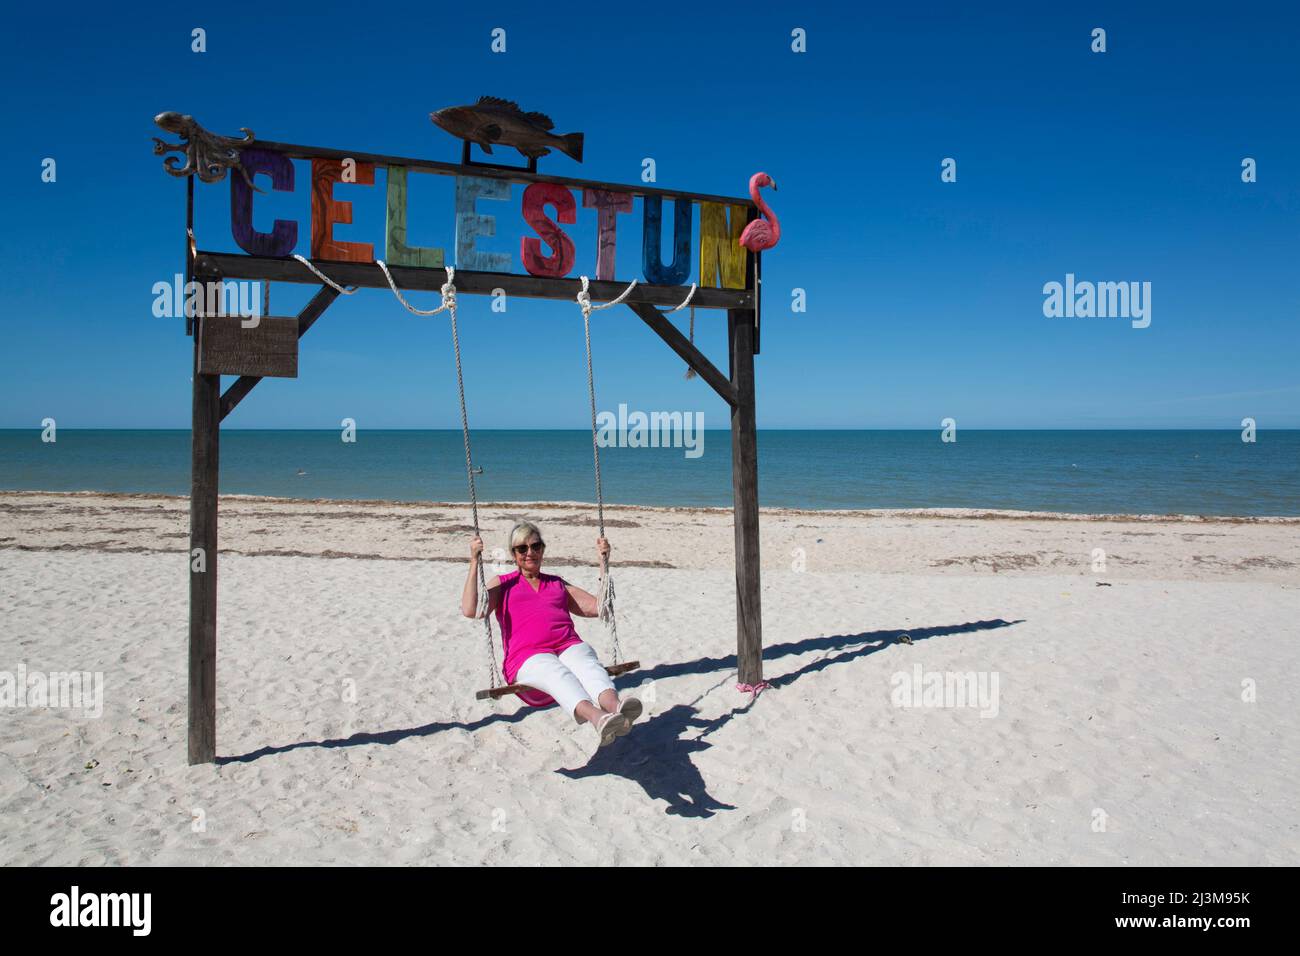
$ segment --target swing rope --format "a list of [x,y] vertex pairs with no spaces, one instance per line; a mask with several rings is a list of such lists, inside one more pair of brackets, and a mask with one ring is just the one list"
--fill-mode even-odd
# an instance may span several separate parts
[[[658,310],[662,315],[670,315],[685,308],[690,304],[697,289],[697,283],[692,283],[687,295],[685,299],[678,305],[670,309]],[[693,307],[691,312],[692,320],[692,330],[694,319],[694,309]]]
[[[636,280],[632,281],[618,297],[602,305],[592,305],[588,277],[583,274],[577,300],[583,313],[593,450],[599,533],[601,538],[605,538],[605,532],[596,407],[590,331],[590,317],[592,312],[619,304],[629,295],[637,284]],[[607,563],[602,577],[599,598],[599,617],[605,624],[612,650],[614,666],[618,666],[622,659],[621,649],[618,638],[615,610],[615,592],[611,574]]]
[[451,315],[454,329],[455,321],[456,290],[453,283],[454,277],[454,267],[445,267],[448,275],[448,279],[441,289],[443,304],[436,309],[428,310],[420,310],[411,305],[402,295],[398,289],[384,261],[376,260],[377,264],[383,273],[392,291],[397,299],[407,310],[416,315],[423,316],[429,316],[448,310]]
[[307,268],[326,284],[340,294],[349,295],[355,294],[358,290],[358,287],[347,288],[340,286],[319,270],[306,258],[298,254],[293,254],[292,257]]
[[[453,267],[446,267],[448,279],[441,289],[443,305],[449,312],[455,358],[458,390],[467,476],[471,502],[473,527],[475,536],[480,538],[479,518],[463,379],[462,357],[459,343]],[[484,622],[484,632],[489,664],[489,684],[493,689],[499,685],[491,616],[487,613],[489,600],[483,563],[481,554],[478,563],[478,604],[477,613]],[[414,309],[398,294],[398,298],[408,309],[417,314],[429,314]]]
[[[481,537],[463,378],[463,366],[458,334],[456,289],[454,283],[455,267],[446,266],[447,281],[441,286],[442,305],[432,310],[420,310],[411,305],[400,293],[385,263],[381,259],[376,261],[396,298],[408,311],[421,316],[429,316],[445,311],[449,313],[455,359],[464,450],[474,533],[476,537]],[[489,665],[489,684],[493,689],[499,685],[491,617],[487,613],[489,599],[481,554],[478,566],[478,601],[477,614],[484,622],[484,629]],[[304,265],[326,284],[342,294],[355,294],[357,288],[345,289],[323,274],[309,260],[296,254],[292,257]]]
[[[481,536],[463,377],[463,367],[458,333],[456,292],[453,267],[446,266],[447,280],[441,287],[442,305],[432,310],[416,309],[401,295],[384,261],[376,260],[397,300],[414,315],[429,316],[445,311],[449,314],[456,368],[463,441],[474,532],[476,537]],[[592,305],[588,276],[581,278],[581,288],[576,297],[583,313],[599,534],[605,538],[603,501],[590,329],[591,312],[621,304],[638,284],[634,279],[617,298],[599,305]],[[618,637],[615,609],[615,589],[607,565],[601,581],[599,600],[599,616],[606,627],[612,650],[614,668],[622,664],[622,652]],[[499,681],[491,621],[487,608],[489,600],[482,560],[478,564],[478,614],[484,621],[485,642],[488,654],[490,688],[495,691],[504,680]],[[340,294],[353,295],[358,287],[346,288],[336,283],[300,254],[292,257],[306,267],[323,282]],[[683,302],[662,314],[671,314],[689,306],[697,287],[694,283]],[[691,333],[693,342],[694,326],[694,307],[691,311]]]

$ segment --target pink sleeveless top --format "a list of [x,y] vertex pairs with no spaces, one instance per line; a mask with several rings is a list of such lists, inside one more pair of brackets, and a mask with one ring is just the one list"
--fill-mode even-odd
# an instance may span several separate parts
[[[537,653],[558,654],[581,642],[568,609],[568,595],[565,581],[558,576],[541,573],[537,590],[516,571],[500,576],[500,599],[495,613],[501,630],[504,655],[503,670],[507,682],[514,682],[519,669],[528,658]],[[552,703],[554,699],[539,691],[524,691],[518,695],[524,702],[534,706],[542,706]]]

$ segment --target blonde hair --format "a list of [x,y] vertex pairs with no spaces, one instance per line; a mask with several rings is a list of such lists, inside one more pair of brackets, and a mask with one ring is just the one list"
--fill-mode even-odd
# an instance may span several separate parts
[[525,521],[521,521],[514,526],[510,534],[508,551],[512,552],[515,547],[526,542],[528,538],[535,534],[542,540],[542,536],[539,528],[530,522]]

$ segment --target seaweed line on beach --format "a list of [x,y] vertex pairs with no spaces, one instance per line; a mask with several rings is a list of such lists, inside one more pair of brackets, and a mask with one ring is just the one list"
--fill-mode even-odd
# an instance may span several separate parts
[[[951,520],[1002,521],[1048,521],[1225,524],[1269,524],[1300,525],[1300,516],[1249,516],[1174,514],[1130,514],[943,508],[812,509],[783,507],[761,507],[760,511],[765,514],[819,517],[909,517]],[[236,507],[244,503],[261,503],[294,506],[383,508],[395,510],[464,509],[468,503],[435,501],[417,502],[380,499],[317,499],[233,494],[222,494],[220,500],[224,506],[233,506],[232,513],[245,514]],[[0,498],[25,497],[53,497],[63,499],[94,498],[188,502],[187,496],[158,493],[75,491],[0,491]],[[731,517],[733,509],[729,506],[667,506],[609,503],[606,507],[612,511],[633,511],[650,513],[703,514]],[[529,502],[479,502],[480,509],[511,512],[569,510],[591,507],[591,503],[575,501]],[[53,501],[38,506],[13,504],[0,500],[0,511],[31,510],[43,507],[57,507]],[[177,513],[188,514],[188,508],[181,508]],[[116,505],[115,511],[129,510]]]

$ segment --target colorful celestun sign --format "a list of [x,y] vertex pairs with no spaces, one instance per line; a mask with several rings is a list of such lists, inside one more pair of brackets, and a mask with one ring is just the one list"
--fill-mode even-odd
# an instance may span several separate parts
[[[573,240],[560,228],[577,222],[577,204],[573,192],[560,184],[533,182],[523,190],[522,219],[534,234],[520,236],[520,256],[524,269],[533,276],[562,277],[572,274],[577,256]],[[333,225],[352,223],[352,202],[334,198],[336,185],[374,186],[375,163],[348,163],[355,176],[344,179],[344,160],[312,158],[310,259],[370,263],[376,259],[374,244],[334,240]],[[510,183],[503,179],[473,176],[455,176],[455,267],[470,271],[509,272],[513,263],[510,254],[476,249],[477,238],[496,234],[497,217],[483,208],[481,202],[510,200]],[[698,245],[699,287],[745,289],[746,250],[737,241],[746,224],[746,206],[700,202]],[[643,197],[642,268],[646,283],[683,286],[691,275],[693,202],[682,197],[673,201],[672,261],[666,265],[662,260],[663,198],[657,195]],[[284,257],[294,252],[299,240],[299,222],[276,218],[269,233],[253,229],[253,191],[242,176],[231,176],[231,229],[237,246],[254,256]],[[444,266],[443,248],[410,246],[407,242],[407,166],[387,166],[385,260],[389,265],[432,268]],[[633,211],[633,192],[583,188],[581,206],[596,211],[598,234],[595,278],[613,281],[618,218]],[[293,192],[295,188],[295,166],[287,154],[251,147],[241,152],[241,163],[251,177],[259,172],[269,176],[273,190]]]

